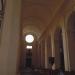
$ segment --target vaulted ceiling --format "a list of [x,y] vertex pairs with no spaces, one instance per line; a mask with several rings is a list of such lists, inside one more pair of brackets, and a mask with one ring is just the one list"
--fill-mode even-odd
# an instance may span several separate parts
[[58,11],[63,3],[65,1],[63,0],[22,0],[22,14],[21,12],[22,16],[21,14],[22,18],[22,22],[23,34],[28,33],[33,33],[37,35],[37,36],[41,35],[41,34],[50,23],[52,19]]

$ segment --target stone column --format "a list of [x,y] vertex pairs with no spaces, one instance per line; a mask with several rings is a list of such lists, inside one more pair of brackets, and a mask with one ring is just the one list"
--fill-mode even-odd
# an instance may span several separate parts
[[6,0],[6,5],[4,18],[4,22],[2,30],[1,41],[0,56],[0,75],[16,75],[16,68],[17,64],[16,66],[17,61],[17,57],[19,45],[20,30],[20,14],[21,0]]
[[47,49],[47,39],[45,39],[45,67],[47,70],[48,66],[48,60]]
[[67,32],[63,26],[62,33],[63,39],[63,43],[64,53],[64,58],[65,62],[64,60],[65,65],[65,69],[66,71],[70,71],[70,63],[69,54],[68,43],[68,39]]
[[[55,51],[54,40],[54,34],[55,33],[51,32],[51,40],[52,52],[52,57],[55,57]],[[55,69],[55,63],[52,67],[52,69]]]

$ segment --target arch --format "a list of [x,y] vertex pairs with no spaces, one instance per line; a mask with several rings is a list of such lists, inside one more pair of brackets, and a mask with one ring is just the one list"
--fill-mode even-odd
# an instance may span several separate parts
[[70,66],[71,70],[75,70],[75,60],[73,59],[75,56],[75,11],[73,11],[70,15],[68,19],[67,28],[68,40],[68,44],[69,52],[70,62]]
[[55,63],[56,69],[60,69],[61,68],[63,70],[65,70],[65,68],[64,64],[65,66],[64,61],[64,56],[63,43],[62,34],[62,30],[59,26],[55,31],[54,36],[54,40],[55,52]]

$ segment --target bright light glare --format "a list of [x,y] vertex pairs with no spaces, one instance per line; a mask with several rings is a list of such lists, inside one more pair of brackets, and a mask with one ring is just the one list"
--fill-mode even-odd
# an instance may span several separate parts
[[31,43],[35,40],[34,39],[33,35],[26,35],[25,40],[27,41],[25,42]]
[[26,46],[27,49],[32,49],[32,46]]

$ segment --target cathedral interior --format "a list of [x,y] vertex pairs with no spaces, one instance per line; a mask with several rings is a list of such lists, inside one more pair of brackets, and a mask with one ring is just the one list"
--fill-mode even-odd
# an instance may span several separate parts
[[0,75],[75,75],[75,58],[74,60],[75,54],[75,0],[0,0]]

